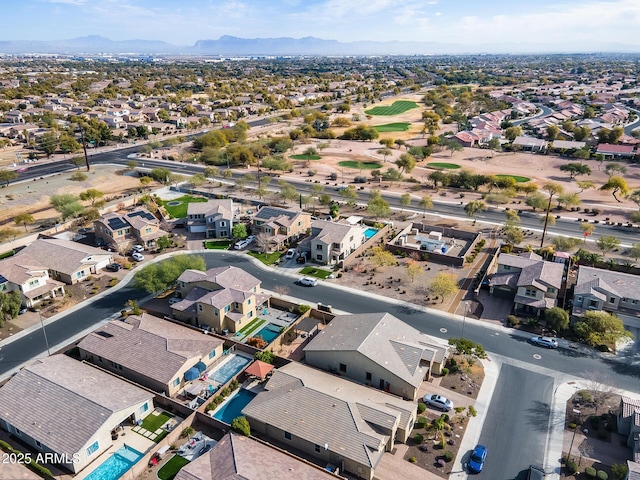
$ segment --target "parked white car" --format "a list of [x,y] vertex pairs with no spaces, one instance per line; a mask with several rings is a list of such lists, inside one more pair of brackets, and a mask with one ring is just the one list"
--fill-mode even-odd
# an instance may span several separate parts
[[286,261],[294,258],[296,254],[296,250],[294,249],[288,249],[284,257]]
[[241,250],[247,247],[251,242],[246,239],[244,240],[239,241],[234,245],[234,249],[237,250]]
[[313,287],[317,285],[318,280],[316,278],[310,277],[303,277],[298,280],[298,282],[300,285]]
[[533,337],[529,340],[532,344],[550,349],[554,349],[558,348],[558,343],[556,339],[551,337],[537,336]]
[[132,252],[131,257],[135,260],[139,262],[143,261],[144,260],[144,256],[138,252]]
[[144,251],[144,247],[142,245],[136,244],[137,245],[133,245],[132,249],[135,253],[136,252],[140,253]]
[[423,399],[425,404],[433,407],[443,411],[450,411],[453,407],[453,403],[447,398],[440,395],[434,394],[426,394]]

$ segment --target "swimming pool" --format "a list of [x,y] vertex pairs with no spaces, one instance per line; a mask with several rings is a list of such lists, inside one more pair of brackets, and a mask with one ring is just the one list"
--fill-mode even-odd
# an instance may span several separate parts
[[88,475],[84,480],[117,480],[143,457],[143,454],[125,445],[115,452],[95,470]]
[[256,394],[248,390],[241,389],[236,393],[230,399],[218,408],[213,415],[213,417],[225,423],[230,425],[234,419],[240,416],[243,408],[247,405],[255,398]]
[[218,368],[208,374],[208,378],[215,380],[218,384],[222,385],[227,383],[230,380],[247,365],[252,361],[252,359],[239,354],[231,354],[229,359]]
[[370,227],[363,232],[366,239],[368,240],[374,236],[378,231],[378,229]]
[[269,344],[276,338],[281,334],[281,328],[276,325],[268,324],[255,334],[252,336],[260,336]]

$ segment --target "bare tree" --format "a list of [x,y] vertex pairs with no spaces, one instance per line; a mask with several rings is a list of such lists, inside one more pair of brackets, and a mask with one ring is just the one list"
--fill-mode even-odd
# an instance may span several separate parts
[[280,285],[276,285],[273,289],[273,291],[281,297],[288,294],[290,291],[289,287],[285,285],[279,284]]
[[612,396],[618,393],[618,389],[610,384],[611,383],[611,379],[609,375],[603,372],[597,371],[586,371],[583,375],[585,379],[585,389],[592,395],[592,402],[594,406],[596,416],[598,413],[598,409],[602,407],[609,399]]
[[257,235],[256,239],[256,243],[261,252],[266,253],[270,252],[269,251],[270,243],[270,237],[264,233],[261,233]]

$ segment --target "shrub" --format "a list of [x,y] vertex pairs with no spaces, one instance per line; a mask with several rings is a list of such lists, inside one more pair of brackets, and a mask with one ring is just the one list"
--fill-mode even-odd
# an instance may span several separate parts
[[626,464],[615,464],[610,467],[615,480],[624,480],[626,477],[628,472],[628,468]]
[[475,417],[477,416],[477,412],[474,406],[472,405],[471,404],[468,408],[467,416],[471,417]]
[[363,183],[367,183],[367,177],[363,176],[357,176],[355,177],[354,178],[354,183],[358,183],[362,184]]
[[585,469],[585,473],[587,477],[592,478],[596,478],[596,476],[597,472],[595,468],[591,467],[586,467]]
[[231,394],[231,389],[229,387],[225,387],[225,388],[221,390],[220,394],[224,397],[226,397]]
[[189,426],[187,427],[185,427],[181,433],[180,437],[183,438],[185,438],[191,435],[195,432],[193,428]]
[[577,472],[578,468],[578,466],[575,460],[574,459],[570,457],[566,457],[565,460],[565,464],[566,472],[568,475],[572,475]]
[[605,471],[601,470],[597,471],[597,478],[600,480],[608,480],[608,475]]
[[84,181],[88,178],[86,174],[82,172],[76,172],[71,175],[70,180],[75,181]]
[[422,414],[426,409],[426,405],[423,403],[418,403],[417,409],[418,413],[418,414]]
[[519,318],[514,315],[508,315],[506,321],[507,319],[507,322],[508,326],[513,327],[519,325],[520,321]]
[[418,417],[416,421],[416,425],[417,424],[419,428],[425,428],[428,422],[428,419],[425,417]]
[[424,440],[423,436],[420,434],[415,434],[413,438],[414,442],[419,445],[420,444],[422,444]]
[[447,463],[452,461],[454,457],[453,453],[450,451],[448,450],[443,453],[443,458]]
[[573,430],[577,428],[577,424],[575,423],[571,423],[568,425],[569,429],[572,429]]
[[299,304],[297,309],[299,314],[304,314],[310,310],[312,308],[308,305],[302,304],[300,306]]
[[441,371],[442,375],[445,376],[449,373],[449,369],[445,367],[443,367]]
[[241,434],[248,437],[251,435],[249,422],[244,416],[240,416],[235,418],[232,422],[231,429],[237,433]]
[[417,461],[416,457],[414,455],[407,460],[411,463],[416,463]]

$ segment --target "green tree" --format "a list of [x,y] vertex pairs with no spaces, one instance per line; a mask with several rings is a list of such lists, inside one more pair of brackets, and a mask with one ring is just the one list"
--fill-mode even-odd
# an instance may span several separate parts
[[470,202],[465,205],[464,210],[468,217],[474,219],[474,226],[476,222],[476,217],[477,213],[481,211],[485,211],[487,208],[486,204],[482,201],[478,200],[475,200]]
[[537,209],[544,209],[548,203],[548,199],[544,195],[540,193],[536,193],[526,198],[525,203],[532,208],[533,212]]
[[634,243],[628,251],[628,255],[636,261],[640,258],[640,243]]
[[401,213],[403,212],[404,208],[410,206],[412,199],[411,194],[407,193],[401,196],[399,200],[400,201],[401,209]]
[[157,239],[157,246],[160,251],[164,251],[163,250],[172,246],[173,242],[167,235],[165,235]]
[[417,262],[413,260],[409,260],[406,265],[406,274],[412,284],[417,277],[423,275],[424,271],[421,265]]
[[511,226],[505,226],[504,231],[503,229],[504,235],[506,240],[509,245],[517,245],[522,242],[524,238],[524,234],[521,228],[512,224]]
[[103,192],[100,191],[96,189],[89,189],[84,192],[80,193],[79,198],[84,201],[90,201],[92,207],[95,205],[96,201],[104,196]]
[[440,440],[439,444],[444,448],[445,443],[445,439],[444,432],[452,429],[448,422],[449,418],[447,414],[443,414],[437,418],[432,420],[431,424],[426,428],[427,431],[434,432],[434,440],[440,436]]
[[231,425],[231,430],[247,437],[250,437],[251,435],[250,425],[245,416],[240,416],[233,419]]
[[405,153],[401,154],[399,158],[395,163],[399,168],[401,172],[411,173],[416,165],[416,160],[414,156],[409,153]]
[[612,175],[609,179],[605,184],[600,187],[600,190],[607,191],[611,191],[612,195],[617,202],[622,202],[617,196],[618,192],[623,196],[627,196],[629,189],[626,181],[622,176]]
[[610,313],[603,311],[586,311],[581,319],[576,322],[574,326],[574,331],[579,338],[591,346],[607,345],[613,347],[620,340],[633,338],[632,334],[624,328],[623,322],[616,316]]
[[493,157],[495,151],[500,151],[501,149],[501,144],[499,139],[497,138],[492,138],[488,143],[487,145],[491,152],[491,156]]
[[425,214],[427,209],[431,209],[433,206],[433,202],[431,197],[429,196],[423,196],[418,204],[419,208],[422,208],[423,212],[423,217]]
[[548,140],[552,142],[557,139],[560,132],[560,130],[557,125],[548,125],[546,129],[547,139]]
[[248,235],[247,230],[245,225],[241,223],[237,223],[233,226],[232,233],[233,238],[238,239],[245,239]]
[[164,168],[154,168],[148,173],[151,178],[159,183],[165,184],[169,183],[169,178],[171,173],[168,169]]
[[161,262],[148,265],[134,275],[134,285],[150,293],[157,293],[166,290],[172,286],[183,272],[188,269],[199,270],[203,271],[207,268],[203,257],[198,256],[186,255],[177,255]]
[[376,267],[383,268],[387,266],[394,266],[398,264],[393,254],[381,246],[374,246],[370,251],[370,258],[372,262]]
[[574,136],[574,140],[579,141],[585,141],[589,138],[591,134],[591,129],[588,127],[584,127],[580,126],[575,128],[573,132]]
[[569,207],[580,205],[581,201],[578,193],[565,193],[557,197],[558,207],[564,205],[565,208],[571,208]]
[[455,152],[462,151],[463,149],[462,145],[455,140],[449,140],[445,142],[444,146],[450,153],[451,158]]
[[510,126],[512,127],[508,127],[505,131],[505,138],[511,142],[512,142],[516,139],[515,138],[522,135],[522,131],[521,127],[515,126]]
[[584,180],[586,181],[577,181],[577,185],[581,190],[577,193],[581,193],[585,190],[595,188],[595,183],[589,180]]
[[10,239],[13,241],[18,234],[18,231],[12,228],[11,228],[3,227],[5,228],[0,228],[0,242],[5,242]]
[[28,213],[23,213],[14,217],[14,223],[17,225],[23,225],[26,233],[27,230],[27,225],[32,224],[34,221],[34,216]]
[[0,184],[5,184],[3,183],[9,184],[14,180],[18,178],[18,174],[14,171],[5,169],[0,169]]
[[618,238],[612,235],[603,235],[597,239],[596,243],[597,247],[601,250],[604,257],[612,250],[619,247],[621,242]]
[[58,147],[58,137],[56,131],[48,131],[41,135],[38,140],[37,148],[46,154],[47,158],[54,154]]
[[2,315],[2,319],[12,319],[17,317],[21,308],[22,301],[21,297],[18,293],[14,292],[0,292],[0,311]]
[[567,311],[559,307],[553,307],[545,311],[545,319],[547,326],[548,326],[557,332],[559,332],[568,328],[570,320],[570,317]]
[[198,173],[196,174],[191,176],[190,180],[189,178],[189,183],[195,188],[202,186],[205,182],[206,184],[207,180],[206,176],[202,173]]
[[556,251],[561,251],[568,252],[572,250],[578,246],[582,242],[578,238],[562,236],[556,236],[552,238],[552,243],[554,246]]
[[386,163],[386,158],[390,155],[392,154],[392,150],[389,148],[380,148],[375,152],[381,155],[383,155],[383,162]]
[[579,175],[591,175],[591,169],[586,165],[579,163],[568,163],[560,166],[560,170],[564,172],[568,173],[571,180],[575,179]]
[[441,297],[441,303],[444,302],[444,298],[458,290],[458,283],[455,273],[439,272],[432,280],[429,285],[429,290],[431,294]]
[[64,221],[68,218],[74,218],[81,214],[84,208],[79,202],[79,198],[71,194],[59,194],[57,195],[52,195],[50,199],[50,203],[53,208],[60,213]]
[[382,197],[379,190],[375,189],[371,191],[369,202],[367,204],[367,210],[370,214],[376,218],[389,216],[391,209],[388,203]]
[[605,172],[610,178],[614,175],[618,174],[623,175],[627,173],[627,168],[624,166],[616,162],[610,162],[612,163],[608,163],[605,167]]

